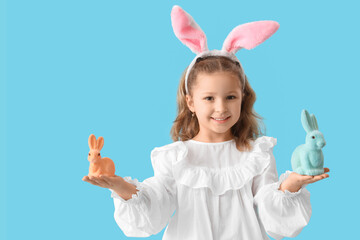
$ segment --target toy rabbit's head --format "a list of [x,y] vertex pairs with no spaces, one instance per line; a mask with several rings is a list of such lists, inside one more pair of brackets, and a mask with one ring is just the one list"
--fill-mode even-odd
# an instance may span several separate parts
[[88,142],[90,150],[88,156],[88,161],[91,163],[96,163],[101,160],[100,150],[101,150],[104,144],[104,140],[103,137],[99,137],[97,140],[94,134],[91,134],[89,137]]
[[318,130],[318,126],[317,121],[314,114],[309,114],[307,110],[304,109],[301,114],[301,119],[302,125],[306,132],[307,132],[306,139],[306,145],[311,148],[314,149],[319,149],[323,148],[326,144],[326,142],[322,133]]

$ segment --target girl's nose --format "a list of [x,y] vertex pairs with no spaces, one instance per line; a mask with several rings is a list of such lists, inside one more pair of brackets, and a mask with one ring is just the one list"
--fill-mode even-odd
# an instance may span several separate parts
[[220,99],[219,98],[217,102],[216,100],[215,109],[215,111],[220,112],[220,113],[227,112],[227,105],[226,100]]

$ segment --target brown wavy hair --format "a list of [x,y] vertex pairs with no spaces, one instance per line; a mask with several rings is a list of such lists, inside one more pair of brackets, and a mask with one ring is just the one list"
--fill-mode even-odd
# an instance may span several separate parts
[[[231,132],[236,142],[237,150],[242,151],[251,150],[250,140],[254,140],[263,134],[260,124],[266,128],[262,120],[263,118],[254,111],[253,106],[256,100],[256,95],[249,83],[248,79],[245,74],[245,87],[243,91],[242,104],[239,121],[231,127]],[[185,77],[187,66],[181,77],[177,94],[177,115],[170,132],[173,141],[185,141],[191,139],[197,135],[200,129],[196,115],[192,118],[192,113],[188,107],[186,100]],[[242,70],[239,64],[226,57],[220,56],[210,56],[203,58],[198,58],[191,71],[188,77],[188,87],[189,95],[193,97],[193,89],[196,83],[196,78],[199,73],[229,72],[239,77],[240,86],[243,90],[243,83]]]

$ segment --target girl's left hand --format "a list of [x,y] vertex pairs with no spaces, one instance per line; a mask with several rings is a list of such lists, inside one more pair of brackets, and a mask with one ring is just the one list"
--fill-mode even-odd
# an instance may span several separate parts
[[287,179],[284,180],[281,184],[279,190],[283,191],[287,190],[291,192],[295,192],[299,191],[301,187],[305,184],[310,184],[329,177],[329,174],[325,174],[325,173],[330,171],[330,169],[328,168],[324,168],[324,173],[319,175],[314,176],[308,175],[301,175],[295,172],[293,172],[289,175]]

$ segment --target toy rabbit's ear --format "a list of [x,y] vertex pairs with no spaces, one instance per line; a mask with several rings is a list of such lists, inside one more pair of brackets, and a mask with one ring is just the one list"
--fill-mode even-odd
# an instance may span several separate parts
[[307,133],[311,131],[312,131],[311,118],[307,110],[303,110],[301,115],[301,119],[302,125],[305,130]]
[[175,5],[172,9],[171,14],[171,18],[173,30],[177,38],[184,44],[188,47],[196,54],[198,54],[204,51],[208,50],[207,43],[206,35],[192,17],[179,6]]
[[223,44],[222,50],[224,50],[235,54],[239,49],[244,48],[249,50],[253,48],[262,43],[275,33],[279,27],[279,23],[275,21],[258,21],[254,22],[251,22],[239,25],[232,30],[226,38]]
[[104,140],[103,137],[99,137],[97,140],[97,149],[100,151],[102,148],[104,144]]
[[96,147],[96,138],[94,134],[91,134],[89,137],[88,142],[90,150],[91,149],[95,149]]
[[312,121],[312,125],[314,130],[319,130],[316,118],[314,114],[311,114],[310,116]]

